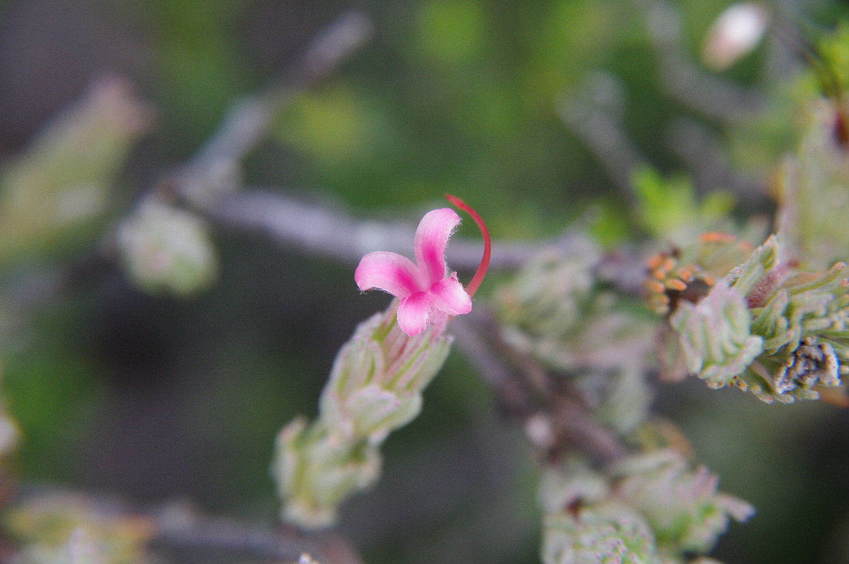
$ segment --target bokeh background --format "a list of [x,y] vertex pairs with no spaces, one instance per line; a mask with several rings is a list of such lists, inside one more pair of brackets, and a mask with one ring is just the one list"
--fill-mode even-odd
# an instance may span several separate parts
[[[161,177],[184,161],[211,135],[232,102],[282,75],[319,30],[352,4],[332,1],[0,0],[0,167],[25,153],[39,130],[104,75],[123,75],[155,113],[153,125],[132,149],[110,191],[106,212],[68,245],[25,250],[3,265],[2,280],[9,288],[3,321],[4,395],[23,435],[13,467],[25,481],[119,495],[141,505],[184,499],[211,513],[271,524],[279,508],[269,470],[275,433],[297,413],[311,415],[336,351],[359,321],[389,301],[384,295],[359,295],[350,266],[275,245],[262,235],[222,227],[212,230],[221,268],[213,287],[189,299],[150,295],[137,288],[117,262],[93,258],[104,233]],[[587,99],[605,109],[645,160],[664,173],[691,173],[701,194],[717,188],[739,189],[738,216],[769,213],[773,205],[762,187],[782,151],[792,148],[791,115],[753,113],[733,121],[706,113],[671,91],[663,77],[665,60],[648,30],[645,3],[610,0],[479,1],[396,0],[356,4],[374,20],[374,39],[326,80],[298,97],[276,120],[271,134],[244,162],[245,184],[346,208],[358,216],[413,220],[451,191],[476,206],[498,238],[531,240],[555,235],[577,222],[609,247],[644,238],[625,189],[577,127]],[[490,391],[456,352],[428,391],[423,415],[387,441],[384,477],[375,489],[347,504],[341,527],[370,562],[536,562],[539,542],[535,461],[519,430],[498,415]],[[657,386],[657,410],[682,426],[701,460],[722,477],[722,489],[751,501],[758,516],[723,537],[715,556],[729,562],[849,562],[849,413],[821,403],[775,408],[733,391],[712,392],[696,381]],[[700,63],[700,49],[712,20],[730,3],[722,0],[683,0],[673,5],[682,20],[680,56],[696,69],[734,87],[758,89],[769,108],[782,108],[784,92],[804,63],[781,38],[771,38],[729,70],[713,74]],[[845,3],[811,0],[781,3],[801,33],[817,37],[849,15]],[[746,181],[719,186],[709,151],[682,154],[681,131],[704,133]],[[70,280],[60,294],[26,307],[15,304],[59,272]],[[778,72],[771,66],[782,53],[788,58]]]

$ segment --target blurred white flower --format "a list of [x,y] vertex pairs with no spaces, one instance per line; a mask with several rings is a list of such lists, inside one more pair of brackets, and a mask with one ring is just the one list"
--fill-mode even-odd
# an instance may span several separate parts
[[751,52],[759,43],[769,23],[770,14],[764,5],[754,2],[743,2],[733,4],[721,13],[712,25],[708,32],[702,53],[704,63],[709,67],[717,71],[722,71],[730,67],[742,57]]
[[163,203],[149,201],[142,204],[137,211],[121,224],[118,234],[118,242],[126,268],[131,277],[139,286],[152,293],[167,292],[180,296],[186,296],[206,288],[214,281],[217,271],[217,259],[205,222],[199,217]]

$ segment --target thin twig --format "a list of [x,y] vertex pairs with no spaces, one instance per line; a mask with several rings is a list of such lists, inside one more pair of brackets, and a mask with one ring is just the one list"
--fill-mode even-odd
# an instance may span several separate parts
[[646,160],[628,136],[622,120],[624,109],[623,90],[620,83],[616,77],[607,73],[595,72],[586,82],[578,96],[569,99],[563,98],[557,103],[557,111],[561,119],[592,151],[609,176],[621,190],[626,197],[633,200],[632,176],[634,169]]
[[[509,415],[522,420],[529,438],[550,459],[557,459],[568,449],[578,449],[600,464],[607,464],[626,454],[627,450],[612,431],[599,424],[571,386],[563,385],[564,380],[551,375],[532,358],[511,347],[500,335],[500,328],[493,315],[478,303],[472,315],[455,319],[452,326],[459,347],[483,379],[492,386],[499,400]],[[537,432],[542,427],[545,431]]]
[[[262,232],[283,246],[352,264],[367,252],[378,250],[410,251],[409,246],[398,242],[411,240],[412,225],[406,223],[357,220],[340,210],[298,200],[279,191],[255,190],[237,192],[239,162],[265,135],[272,119],[297,95],[328,75],[368,39],[372,30],[369,20],[359,12],[351,12],[338,19],[313,41],[294,68],[286,75],[293,78],[276,82],[259,95],[247,97],[235,103],[214,135],[182,169],[160,185],[160,190],[174,190],[191,207],[217,222],[235,228]],[[568,246],[570,237],[564,236],[548,240],[529,242],[495,242],[491,267],[496,270],[517,268],[545,246]],[[460,240],[453,241],[448,252],[449,265],[461,271],[472,271],[479,265],[481,249],[480,242]],[[620,182],[627,183],[633,163],[639,160],[634,151],[619,142],[610,152],[623,149],[627,162],[618,167]]]
[[481,332],[481,322],[477,319],[480,315],[478,307],[472,315],[459,317],[452,321],[452,332],[455,336],[458,347],[473,367],[480,378],[492,388],[499,403],[507,414],[519,417],[527,417],[532,411],[527,393],[513,371],[509,369],[505,363],[493,353],[491,345],[487,343]]
[[681,118],[673,121],[667,133],[667,145],[676,153],[692,172],[697,186],[702,193],[718,189],[727,189],[734,193],[739,199],[748,204],[763,207],[767,199],[765,181],[759,181],[735,170],[726,151],[717,135],[705,126],[691,119]]
[[256,559],[272,559],[276,561],[297,562],[301,554],[308,554],[320,562],[331,564],[361,564],[362,560],[350,544],[340,535],[331,533],[305,534],[291,527],[281,527],[278,531],[248,526],[231,520],[209,519],[193,519],[186,523],[171,523],[161,518],[156,520],[156,532],[151,542],[152,549],[161,548],[173,550],[188,550],[195,554],[207,553],[222,556],[226,553],[234,558],[249,556]]
[[[411,254],[414,228],[412,223],[356,218],[336,207],[300,200],[286,195],[280,190],[249,189],[223,198],[216,207],[205,212],[208,219],[220,225],[238,230],[262,233],[282,247],[338,261],[345,264],[354,264],[367,252],[382,250]],[[606,254],[596,271],[601,279],[627,294],[637,296],[642,294],[642,283],[645,277],[645,267],[639,248],[622,248]],[[494,241],[490,269],[495,270],[508,270],[518,268],[545,248],[555,247],[566,250],[582,241],[571,228],[561,235],[550,239],[524,242],[516,241]],[[447,250],[448,265],[460,271],[473,272],[479,264],[482,245],[479,240],[453,239]]]
[[[371,37],[372,25],[360,12],[350,12],[339,18],[312,42],[294,68],[286,76],[291,78],[275,82],[263,93],[245,98],[234,105],[215,134],[180,171],[161,186],[176,191],[191,207],[217,222],[233,228],[262,232],[282,246],[353,264],[368,251],[391,250],[408,253],[412,248],[398,242],[411,241],[412,226],[405,223],[355,219],[341,210],[302,201],[276,191],[261,190],[237,191],[239,162],[265,135],[272,119],[297,95],[327,76]],[[494,270],[517,268],[546,245],[568,246],[569,236],[549,240],[529,242],[495,242],[491,266]],[[479,242],[459,239],[451,243],[448,258],[450,266],[462,271],[473,271],[480,262],[481,246]]]
[[[409,254],[412,250],[411,244],[414,227],[411,223],[355,218],[340,209],[296,199],[279,191],[249,190],[224,197],[217,206],[207,212],[209,218],[215,222],[235,229],[261,232],[280,245],[354,265],[367,251],[388,250]],[[547,245],[569,245],[568,238],[561,237],[545,241],[519,242],[494,241],[491,268],[496,269],[516,268]],[[480,262],[482,244],[475,240],[455,239],[448,248],[448,263],[453,268],[464,271],[473,271]]]
[[771,30],[767,39],[767,48],[766,61],[764,66],[766,81],[773,84],[782,84],[787,82],[789,77],[797,76],[804,66],[805,57],[803,54],[808,48],[799,23],[804,21],[803,8],[807,2],[796,0],[775,0],[772,4],[772,22],[770,26]]
[[82,493],[53,486],[37,484],[22,484],[13,493],[13,499],[18,511],[25,511],[29,503],[39,508],[39,502],[52,501],[51,505],[61,512],[63,507],[81,520],[92,519],[99,521],[135,523],[141,531],[149,531],[149,536],[144,536],[147,547],[154,551],[185,551],[219,557],[227,555],[235,559],[246,559],[296,562],[302,554],[308,554],[324,564],[361,564],[362,560],[350,543],[334,531],[304,532],[290,526],[283,526],[276,529],[236,521],[231,519],[213,518],[199,514],[192,507],[182,503],[170,503],[151,509],[132,506],[121,498],[88,492]]
[[227,554],[234,558],[249,556],[259,559],[283,560],[289,562],[296,562],[301,554],[305,553],[317,557],[317,545],[302,538],[284,538],[267,529],[255,529],[230,521],[208,521],[201,523],[193,523],[187,526],[160,526],[151,540],[151,548],[155,550],[160,549],[182,551],[190,551],[197,554],[215,554],[219,556]]
[[207,207],[224,192],[232,190],[237,182],[239,163],[265,136],[275,117],[300,94],[325,78],[367,42],[373,31],[371,21],[361,12],[351,11],[339,17],[313,40],[294,66],[260,93],[237,100],[224,118],[216,133],[202,146],[191,160],[172,178],[161,185],[174,190],[195,207]]

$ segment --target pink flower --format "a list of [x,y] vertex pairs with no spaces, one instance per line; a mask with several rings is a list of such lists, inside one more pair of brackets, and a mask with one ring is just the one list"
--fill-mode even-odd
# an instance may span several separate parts
[[406,257],[392,252],[372,252],[362,258],[355,272],[355,280],[361,291],[377,288],[393,295],[400,301],[397,313],[398,325],[403,332],[412,337],[424,331],[430,323],[442,324],[450,316],[468,314],[472,309],[471,296],[459,281],[455,272],[449,273],[445,259],[445,251],[448,240],[461,220],[458,214],[450,208],[442,208],[428,212],[419,223],[415,237],[415,263]]

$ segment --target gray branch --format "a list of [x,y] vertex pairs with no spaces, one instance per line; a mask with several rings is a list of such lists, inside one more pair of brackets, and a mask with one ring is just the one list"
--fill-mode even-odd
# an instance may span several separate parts
[[[68,500],[67,511],[75,512],[76,518],[118,522],[124,519],[143,520],[152,530],[146,546],[154,551],[191,552],[193,561],[197,561],[194,555],[204,554],[217,557],[228,555],[234,561],[245,558],[278,562],[297,562],[301,554],[308,554],[320,562],[338,564],[362,564],[362,560],[352,546],[340,535],[332,531],[314,532],[303,532],[291,526],[283,526],[276,529],[240,522],[230,519],[214,518],[197,513],[191,506],[184,503],[170,503],[150,509],[133,506],[124,499],[96,493],[82,493],[54,486],[38,484],[21,484],[14,488],[12,500],[20,510],[26,511],[28,504],[37,504],[43,500],[54,500],[61,515],[63,500]],[[86,505],[80,506],[80,499]]]
[[[281,193],[261,190],[248,190],[224,197],[214,208],[207,211],[208,217],[216,223],[238,229],[263,233],[281,246],[340,261],[347,264],[355,264],[366,252],[386,250],[411,255],[414,225],[410,223],[369,219],[356,219],[344,211],[330,206],[306,202]],[[493,246],[492,269],[516,268],[546,245],[569,245],[569,236],[545,241],[519,242],[496,241]],[[482,253],[482,243],[478,240],[456,239],[448,246],[448,264],[457,270],[470,271],[477,267]]]
[[[301,200],[277,191],[251,189],[224,197],[214,208],[205,211],[206,217],[218,225],[236,230],[260,233],[284,248],[353,265],[366,253],[379,250],[396,252],[410,256],[413,250],[414,224],[407,222],[355,218],[344,210],[334,206]],[[642,296],[642,283],[645,277],[645,267],[641,250],[636,247],[624,247],[606,254],[595,271],[599,279],[627,295]],[[516,241],[493,241],[491,270],[508,270],[518,268],[544,248],[553,247],[568,249],[584,241],[584,235],[575,230],[569,229],[559,236],[548,239],[524,242]],[[477,268],[482,255],[482,244],[479,240],[457,238],[447,248],[447,260],[450,267],[463,272],[471,272]]]
[[[500,327],[492,314],[483,305],[477,305],[474,312],[468,316],[456,318],[452,323],[452,331],[456,336],[458,347],[485,382],[492,387],[507,414],[522,421],[529,439],[547,457],[555,459],[566,450],[577,449],[601,464],[610,463],[625,455],[627,451],[614,432],[597,422],[590,411],[582,402],[576,390],[562,387],[563,378],[557,379],[561,386],[554,386],[551,374],[532,358],[514,349],[502,339]],[[546,430],[541,434],[538,430],[541,426]]]
[[191,517],[187,520],[174,519],[166,514],[154,517],[156,532],[151,541],[152,548],[174,551],[189,551],[193,554],[204,554],[222,556],[227,554],[234,558],[243,558],[247,556],[257,559],[291,562],[297,562],[302,554],[307,554],[322,563],[345,564],[362,564],[361,559],[347,541],[334,533],[306,534],[290,527],[282,527],[276,531],[260,527],[252,527],[230,520]]
[[596,71],[587,80],[576,98],[568,99],[564,98],[557,103],[557,111],[561,119],[593,152],[610,177],[628,198],[633,199],[632,176],[635,168],[646,161],[629,137],[623,124],[624,104],[624,91],[618,79],[610,74]]
[[173,189],[195,207],[204,208],[225,192],[232,191],[238,183],[239,162],[265,137],[274,118],[299,95],[327,77],[369,40],[373,31],[372,23],[365,15],[357,11],[351,11],[341,16],[314,38],[296,64],[278,80],[274,81],[263,91],[235,102],[216,132],[184,167],[164,183],[165,187]]
[[693,173],[696,185],[702,193],[721,188],[728,189],[740,199],[749,204],[762,205],[766,197],[766,184],[764,180],[760,180],[735,170],[726,151],[717,135],[707,127],[693,120],[686,118],[680,118],[671,123],[666,135],[668,145]]
[[182,551],[190,551],[194,554],[213,554],[221,556],[225,553],[233,557],[244,557],[249,554],[252,558],[280,560],[296,562],[303,553],[317,557],[317,544],[303,539],[290,539],[282,538],[269,529],[252,528],[230,521],[211,521],[181,525],[160,525],[151,541],[151,547],[155,550],[160,549]]

